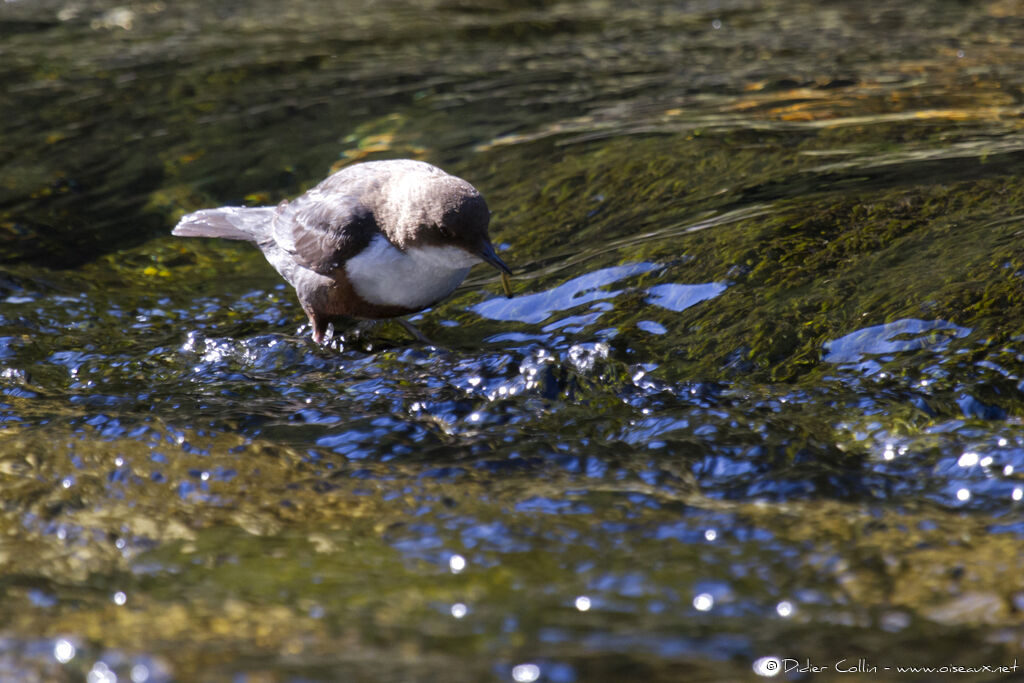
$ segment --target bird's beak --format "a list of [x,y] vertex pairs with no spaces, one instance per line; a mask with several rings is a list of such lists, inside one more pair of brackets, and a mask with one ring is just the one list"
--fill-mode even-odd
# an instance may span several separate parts
[[476,253],[483,261],[507,274],[511,275],[512,271],[497,255],[494,250],[493,245],[488,241],[484,241]]
[[509,276],[513,273],[510,269],[495,252],[493,246],[489,240],[485,240],[477,252],[477,255],[485,262],[501,271],[501,281],[505,295],[509,298],[513,297]]

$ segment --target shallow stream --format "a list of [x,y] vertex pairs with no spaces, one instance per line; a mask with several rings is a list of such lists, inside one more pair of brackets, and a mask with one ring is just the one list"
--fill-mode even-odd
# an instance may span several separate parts
[[[862,3],[770,0],[269,2],[6,1],[0,4],[0,679],[6,681],[648,681],[751,681],[782,667],[777,681],[1012,681],[1024,658],[1024,5],[1017,0]],[[169,236],[183,212],[227,204],[270,204],[298,194],[348,162],[399,157],[423,158],[473,182],[489,200],[495,244],[515,270],[515,299],[504,299],[495,273],[479,267],[452,298],[412,320],[437,346],[418,345],[394,322],[363,333],[339,329],[328,346],[315,346],[293,293],[250,245]]]

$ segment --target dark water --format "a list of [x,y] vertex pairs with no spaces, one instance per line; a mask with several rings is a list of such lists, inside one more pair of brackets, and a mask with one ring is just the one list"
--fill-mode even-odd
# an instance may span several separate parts
[[[0,3],[0,630],[0,679],[15,681],[756,681],[783,657],[786,681],[1016,681],[1024,661],[1024,6],[1019,2],[518,2],[18,2]],[[296,301],[259,254],[245,245],[169,237],[181,212],[229,203],[271,203],[304,191],[344,162],[392,157],[424,158],[472,181],[495,210],[492,233],[517,273],[513,300],[482,267],[453,298],[414,319],[438,347],[415,345],[395,323],[362,334],[341,329],[327,348],[313,345]]]

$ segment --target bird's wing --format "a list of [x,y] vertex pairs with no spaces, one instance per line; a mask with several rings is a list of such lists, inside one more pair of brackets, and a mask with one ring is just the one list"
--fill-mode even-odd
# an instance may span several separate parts
[[362,250],[379,231],[373,212],[357,196],[325,193],[313,191],[284,207],[275,219],[273,227],[273,237],[278,246],[292,254],[297,264],[321,274],[329,275],[347,259]]

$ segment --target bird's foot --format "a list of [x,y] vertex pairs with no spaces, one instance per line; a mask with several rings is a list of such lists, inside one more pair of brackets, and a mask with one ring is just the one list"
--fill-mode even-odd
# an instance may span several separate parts
[[[315,322],[311,317],[310,322],[312,339],[316,344],[321,346],[346,345],[361,342],[380,321],[376,320],[353,320],[354,324],[344,326],[343,332],[334,325],[319,320]],[[438,347],[438,344],[423,334],[415,325],[401,317],[392,319],[404,328],[417,342],[429,346]]]

